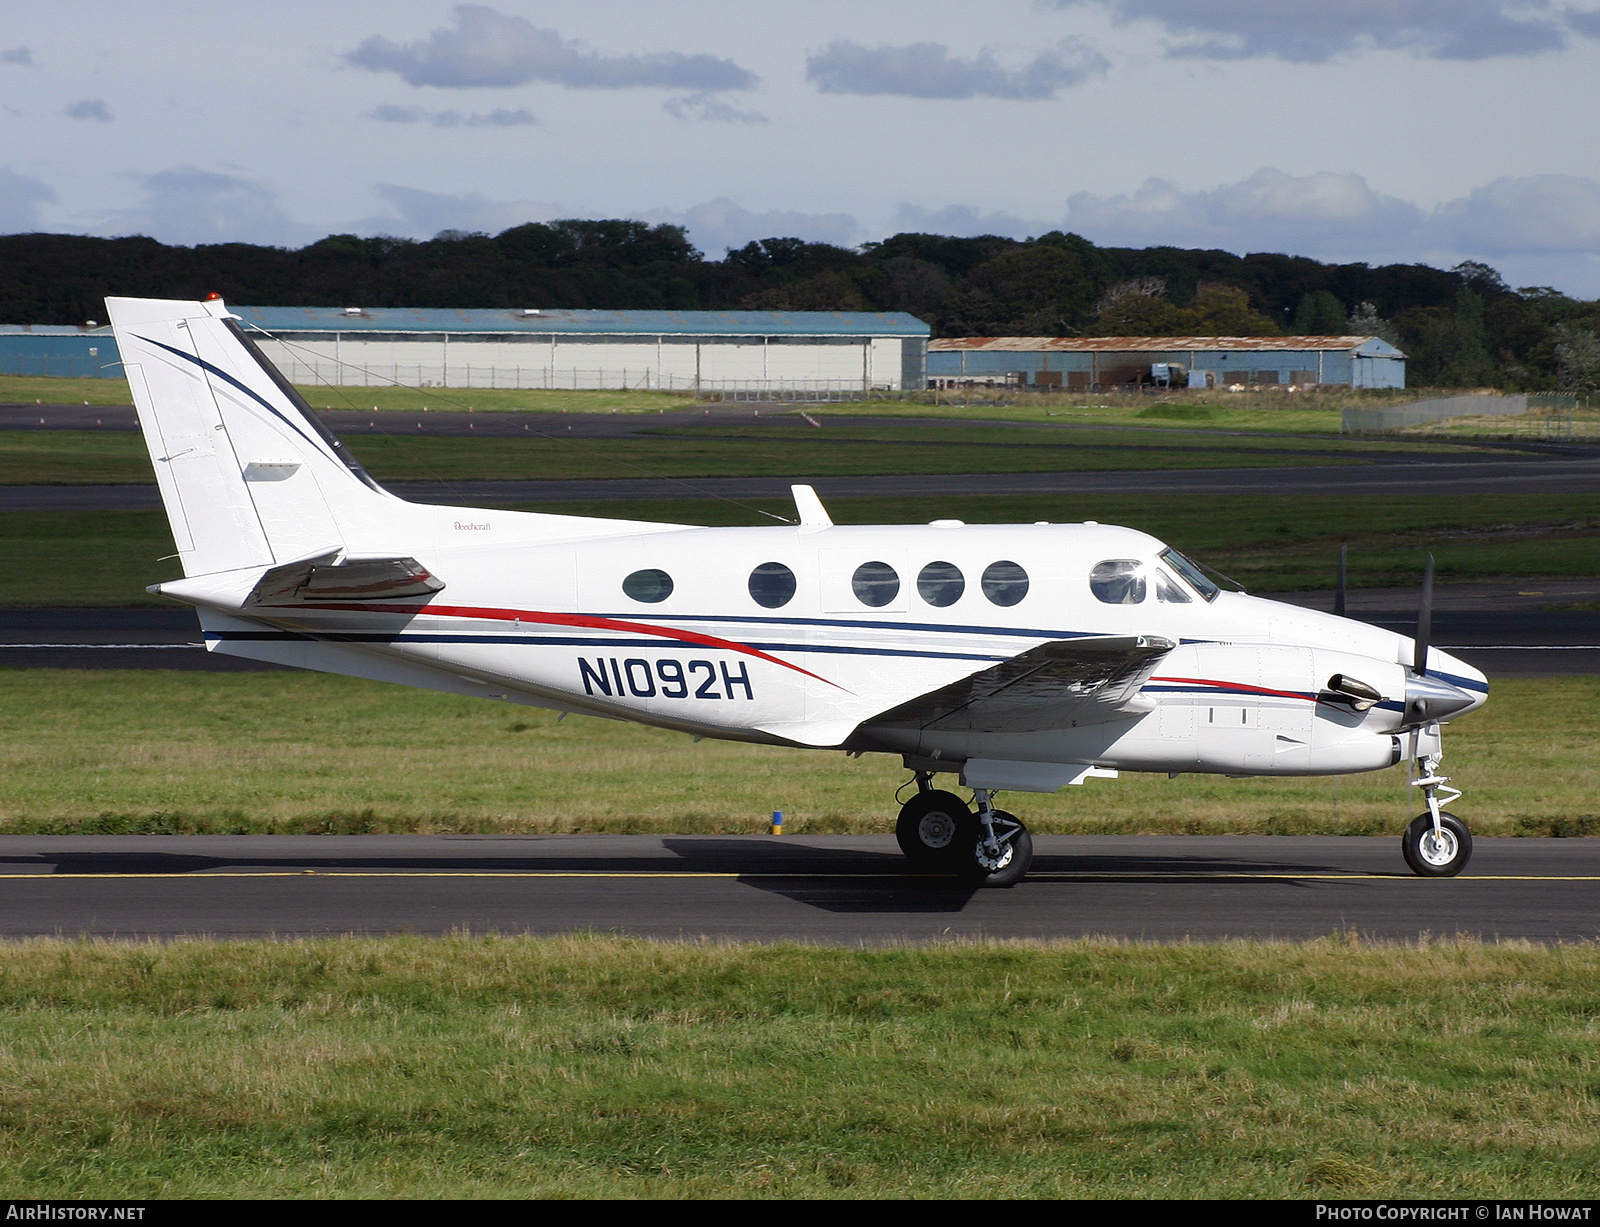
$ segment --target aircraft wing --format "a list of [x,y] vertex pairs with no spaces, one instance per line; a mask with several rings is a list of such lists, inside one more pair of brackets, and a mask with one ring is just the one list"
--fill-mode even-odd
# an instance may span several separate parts
[[1150,708],[1135,697],[1162,657],[1176,646],[1175,641],[1157,636],[1104,636],[1047,642],[982,671],[908,701],[871,719],[870,724],[954,731],[1023,732],[1097,723]]

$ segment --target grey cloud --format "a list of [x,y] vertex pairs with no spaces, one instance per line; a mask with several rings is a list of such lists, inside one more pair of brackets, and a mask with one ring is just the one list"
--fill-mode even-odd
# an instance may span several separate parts
[[35,65],[30,48],[22,46],[0,51],[0,63],[27,66]]
[[1437,209],[1431,223],[1441,239],[1456,247],[1492,256],[1547,254],[1600,254],[1600,185],[1591,179],[1565,175],[1543,175],[1499,179]]
[[1600,38],[1600,11],[1568,11],[1566,18],[1567,24],[1575,31],[1588,37]]
[[392,71],[413,86],[429,85],[444,88],[505,87],[540,81],[576,88],[619,88],[648,86],[695,90],[749,89],[756,83],[755,75],[731,61],[706,54],[686,55],[670,51],[638,55],[603,55],[579,43],[566,41],[554,30],[537,28],[522,17],[506,15],[486,5],[464,4],[455,8],[455,26],[433,30],[426,38],[401,45],[374,35],[344,57],[349,63],[377,72]]
[[779,211],[753,212],[724,196],[683,210],[657,209],[638,215],[643,221],[685,226],[692,244],[715,259],[720,252],[742,246],[754,240],[775,237],[794,237],[809,241],[849,246],[859,241],[861,230],[858,220],[850,214]]
[[93,228],[99,233],[148,235],[168,243],[186,244],[240,242],[292,245],[321,237],[318,230],[292,221],[279,206],[276,192],[258,182],[185,165],[153,174],[138,176],[146,197],[138,206],[101,215]]
[[1170,55],[1214,59],[1270,57],[1299,62],[1318,62],[1369,49],[1404,49],[1421,57],[1472,60],[1561,49],[1568,41],[1565,22],[1582,27],[1591,23],[1592,15],[1566,13],[1549,0],[1319,0],[1315,3],[1294,3],[1286,0],[1046,0],[1055,8],[1093,5],[1109,10],[1118,22],[1154,21],[1185,40],[1167,48]]
[[378,185],[377,192],[393,213],[364,218],[353,227],[364,234],[380,233],[415,238],[427,238],[444,230],[494,233],[532,221],[546,221],[574,215],[570,210],[548,202],[516,201],[494,202],[476,193],[454,195],[392,185]]
[[112,122],[113,117],[106,103],[100,99],[86,99],[71,104],[64,109],[63,114],[68,117],[79,120],[91,120],[104,123]]
[[1165,244],[1245,250],[1288,250],[1307,254],[1388,253],[1412,248],[1419,239],[1425,216],[1416,205],[1375,192],[1360,175],[1323,172],[1299,177],[1266,167],[1242,181],[1209,190],[1186,192],[1169,182],[1152,177],[1133,194],[1099,195],[1083,191],[1069,198],[1065,227],[1102,243],[1130,246]]
[[1045,233],[1057,228],[1056,223],[1025,219],[1005,213],[983,213],[971,207],[953,205],[932,211],[903,201],[899,206],[892,222],[893,231],[968,237],[995,235],[1020,239]]
[[42,223],[39,205],[57,202],[56,192],[39,180],[0,167],[0,233],[15,233],[32,232],[40,230]]
[[757,124],[763,125],[769,122],[766,116],[754,111],[741,110],[707,91],[669,99],[663,103],[663,110],[673,117],[686,122]]
[[378,122],[409,124],[425,122],[438,127],[508,127],[537,125],[538,119],[526,110],[495,109],[491,111],[466,114],[453,110],[431,112],[421,107],[406,107],[384,103],[368,113],[368,117]]
[[952,57],[947,46],[932,42],[871,48],[846,40],[837,40],[807,58],[807,77],[821,92],[864,95],[894,95],[931,99],[966,99],[982,97],[1022,100],[1046,99],[1107,69],[1109,63],[1092,48],[1070,39],[1018,66],[1006,67],[989,48],[970,60]]

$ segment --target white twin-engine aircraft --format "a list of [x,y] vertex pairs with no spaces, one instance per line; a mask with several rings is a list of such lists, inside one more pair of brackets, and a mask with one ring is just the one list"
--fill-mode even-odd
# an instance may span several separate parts
[[[208,649],[243,657],[563,711],[637,721],[702,737],[902,756],[919,789],[898,815],[899,844],[918,867],[1008,886],[1025,874],[1033,851],[1026,827],[992,803],[996,791],[1047,792],[1124,771],[1289,776],[1367,772],[1412,760],[1428,803],[1402,840],[1406,861],[1417,875],[1453,876],[1471,856],[1469,831],[1439,804],[1459,796],[1438,773],[1441,722],[1478,708],[1488,696],[1484,674],[1435,648],[1369,625],[1220,589],[1192,561],[1142,532],[1096,524],[834,526],[811,488],[794,486],[798,526],[718,528],[413,504],[384,491],[325,427],[220,302],[106,300],[186,577],[150,590],[196,606]],[[955,773],[974,801],[932,786],[936,773]]]

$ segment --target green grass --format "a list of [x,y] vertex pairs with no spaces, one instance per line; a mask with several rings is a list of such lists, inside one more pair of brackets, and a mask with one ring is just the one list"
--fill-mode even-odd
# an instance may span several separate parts
[[[893,828],[894,792],[908,777],[896,758],[723,743],[624,723],[573,716],[557,724],[552,713],[313,673],[209,674],[187,672],[7,670],[0,673],[0,829],[11,833],[448,832],[556,832],[757,833],[775,808],[795,833],[885,832]],[[1217,777],[1135,775],[1015,800],[1031,827],[1045,833],[1398,834],[1421,804],[1406,788],[1403,768],[1344,778],[1229,780]],[[1600,780],[1592,770],[1600,677],[1496,682],[1488,705],[1448,729],[1446,769],[1467,794],[1457,810],[1482,834],[1600,833]]]
[[[1340,434],[1342,408],[1383,406],[1425,395],[1416,391],[1390,394],[1331,389],[1315,393],[1275,393],[1182,392],[1169,399],[1123,393],[1023,393],[976,389],[969,395],[949,391],[903,394],[881,399],[830,404],[809,410],[817,416],[894,416],[963,418],[1002,421],[1051,421],[1113,426],[1153,424],[1163,419],[1204,423],[1205,429]],[[1203,418],[1196,411],[1207,410]]]
[[[338,409],[418,411],[426,407],[431,411],[508,411],[597,413],[602,412],[653,413],[685,407],[695,402],[691,394],[636,391],[536,391],[497,389],[422,389],[398,387],[339,387],[306,384],[297,389],[314,407]],[[55,378],[0,375],[0,403],[132,405],[132,398],[125,379]]]
[[[1600,573],[1600,495],[1478,495],[1443,500],[1423,495],[1368,499],[1296,495],[1257,495],[1199,499],[1185,495],[963,496],[828,500],[829,510],[838,523],[922,523],[935,518],[961,518],[973,523],[1071,522],[1091,519],[1140,527],[1263,593],[1332,588],[1339,542],[1350,544],[1350,582],[1357,588],[1417,583],[1425,552],[1434,552],[1442,582],[1499,577],[1584,577]],[[167,604],[143,592],[146,585],[179,576],[175,561],[157,562],[175,550],[162,512],[0,512],[0,550],[9,565],[0,570],[0,606]],[[792,517],[789,499],[629,500],[523,504],[524,509],[572,514],[712,525],[775,523],[756,509]]]
[[607,936],[135,944],[30,940],[1,950],[0,1176],[11,1198],[1315,1198],[1544,1199],[1592,1197],[1600,1075],[1593,1045],[1600,949],[1442,942],[1400,948],[1345,941],[1156,946],[1094,940],[873,950],[646,943]]
[[[382,430],[346,431],[349,446],[379,480],[510,480],[561,478],[934,474],[1268,467],[1357,463],[1362,451],[1407,451],[1437,455],[1442,446],[1399,443],[1354,444],[1199,434],[1192,432],[1045,432],[1012,428],[939,429],[773,427],[741,435],[713,427],[663,431],[646,438],[584,439],[525,437],[462,438],[404,434],[404,422],[389,419]],[[0,431],[0,484],[154,483],[154,476],[142,436],[132,431]]]
[[132,397],[125,378],[65,378],[0,375],[0,404],[25,404],[37,402],[48,404],[132,406]]

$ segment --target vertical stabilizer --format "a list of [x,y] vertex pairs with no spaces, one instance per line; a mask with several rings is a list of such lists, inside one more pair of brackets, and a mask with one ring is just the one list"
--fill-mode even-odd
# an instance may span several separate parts
[[109,298],[106,303],[186,576],[281,563],[343,547],[350,525],[372,521],[378,505],[397,502],[379,488],[237,325],[222,303]]

